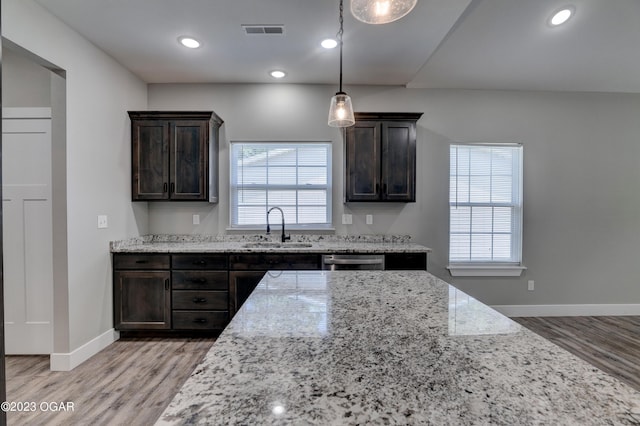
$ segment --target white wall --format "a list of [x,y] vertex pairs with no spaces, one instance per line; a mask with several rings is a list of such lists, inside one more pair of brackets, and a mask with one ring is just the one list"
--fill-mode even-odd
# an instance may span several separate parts
[[[31,0],[3,0],[2,5],[2,34],[8,40],[66,71],[66,147],[68,288],[68,337],[56,332],[55,352],[71,352],[112,328],[112,300],[111,265],[108,245],[111,240],[126,238],[147,232],[147,207],[142,204],[133,205],[130,201],[130,126],[126,110],[146,109],[147,85]],[[110,228],[98,231],[96,223],[97,214],[108,214]],[[67,321],[56,316],[55,321]]]
[[[407,89],[399,87],[346,87],[357,111],[392,111],[425,112],[418,124],[417,203],[399,204],[342,204],[343,148],[340,132],[325,125],[329,100],[336,88],[328,86],[280,85],[197,85],[149,84],[149,109],[214,109],[225,121],[221,138],[220,205],[149,203],[150,232],[225,233],[228,222],[228,142],[232,140],[332,140],[334,144],[334,221],[338,234],[374,233],[411,234],[416,241],[434,249],[429,261],[430,271],[491,305],[602,304],[640,303],[638,248],[640,244],[640,149],[640,95],[580,93],[433,90]],[[524,144],[524,262],[528,269],[521,278],[452,279],[446,270],[448,247],[448,144],[452,141],[520,142]],[[336,222],[343,212],[354,213],[354,226],[344,226]],[[192,213],[202,214],[202,225],[191,226]],[[364,216],[368,212],[374,214],[374,226],[364,225]],[[536,291],[528,292],[526,282],[535,279]]]
[[51,75],[50,71],[10,49],[3,46],[3,66],[2,75],[3,85],[2,98],[4,107],[51,107],[51,92],[50,87]]

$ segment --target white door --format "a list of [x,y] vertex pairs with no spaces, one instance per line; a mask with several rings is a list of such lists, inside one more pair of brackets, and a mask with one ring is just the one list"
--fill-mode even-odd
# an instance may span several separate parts
[[[53,350],[53,299],[51,169],[51,118],[3,118],[2,125],[2,167],[3,213],[5,346],[7,354],[50,354]],[[42,116],[43,110],[50,117],[50,109],[25,109],[25,116]],[[8,113],[10,117],[16,114]]]

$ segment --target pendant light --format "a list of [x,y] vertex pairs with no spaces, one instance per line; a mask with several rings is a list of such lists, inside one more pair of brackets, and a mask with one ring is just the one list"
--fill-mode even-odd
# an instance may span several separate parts
[[342,89],[342,60],[343,56],[342,52],[343,44],[342,35],[343,37],[343,0],[340,0],[339,7],[339,16],[340,28],[337,37],[339,45],[340,62],[339,91],[332,97],[330,107],[328,119],[328,125],[332,127],[348,127],[354,125],[355,121],[351,99]]
[[408,14],[417,5],[417,0],[351,0],[351,12],[356,19],[369,24],[386,24],[397,20]]

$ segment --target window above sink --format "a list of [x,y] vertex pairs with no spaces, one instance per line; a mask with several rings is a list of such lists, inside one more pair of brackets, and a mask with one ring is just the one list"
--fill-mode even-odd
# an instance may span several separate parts
[[332,228],[331,207],[332,188],[331,175],[332,146],[330,142],[251,142],[231,141],[230,190],[230,229],[266,229],[266,217],[268,209],[276,205],[283,209],[287,229],[315,229],[324,230]]

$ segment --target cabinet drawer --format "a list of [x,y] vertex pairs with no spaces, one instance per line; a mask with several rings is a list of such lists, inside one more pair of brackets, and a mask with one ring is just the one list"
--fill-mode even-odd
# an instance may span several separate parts
[[228,311],[174,311],[172,317],[173,329],[187,330],[198,329],[221,329],[225,327],[229,320],[229,315]]
[[172,289],[177,290],[228,290],[228,273],[225,271],[172,271]]
[[320,256],[316,254],[237,254],[229,256],[230,268],[240,270],[316,270],[321,268],[319,262]]
[[201,291],[179,290],[174,290],[172,293],[173,310],[228,310],[228,291]]
[[205,254],[180,254],[178,255],[172,255],[172,260],[171,264],[173,269],[202,270],[220,270],[227,269],[227,255],[223,254],[215,254],[211,255]]
[[139,269],[148,270],[169,269],[170,265],[170,256],[163,254],[114,254],[113,261],[114,269]]

